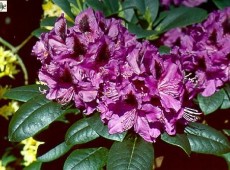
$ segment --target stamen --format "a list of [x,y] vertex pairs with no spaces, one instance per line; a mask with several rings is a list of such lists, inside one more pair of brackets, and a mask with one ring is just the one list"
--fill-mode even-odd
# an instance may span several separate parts
[[199,112],[198,111],[198,110],[186,107],[185,106],[183,118],[187,120],[187,121],[194,122],[198,120],[200,118],[199,115],[203,114]]

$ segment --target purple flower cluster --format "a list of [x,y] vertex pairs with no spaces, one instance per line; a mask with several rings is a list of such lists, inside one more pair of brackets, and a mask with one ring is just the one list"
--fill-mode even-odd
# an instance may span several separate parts
[[185,122],[185,120],[194,121],[198,119],[195,115],[199,114],[195,109],[189,109],[190,105],[185,99],[186,90],[185,86],[186,82],[180,61],[170,56],[162,58],[155,47],[146,41],[142,42],[137,41],[135,36],[129,33],[127,29],[122,25],[120,20],[112,19],[105,19],[100,12],[95,12],[89,8],[78,15],[75,20],[75,26],[67,28],[66,21],[63,15],[57,20],[53,29],[47,33],[43,33],[38,41],[33,48],[33,52],[41,62],[42,66],[39,72],[39,79],[47,85],[49,89],[46,93],[46,97],[51,100],[55,100],[64,105],[70,102],[74,102],[76,107],[82,109],[85,114],[88,115],[96,111],[100,111],[102,121],[107,124],[111,134],[124,132],[132,128],[147,141],[152,142],[164,131],[171,135],[176,134],[176,123],[179,121]]
[[189,7],[193,7],[198,6],[203,3],[208,1],[206,0],[163,0],[159,1],[162,2],[160,3],[166,6],[175,5],[183,5]]
[[230,8],[226,8],[225,10],[212,12],[208,17],[203,23],[198,24],[185,28],[178,28],[171,30],[164,35],[161,40],[163,44],[172,47],[172,53],[174,53],[181,62],[182,68],[186,73],[186,78],[190,81],[187,81],[186,85],[191,97],[192,97],[198,93],[201,92],[203,96],[209,96],[213,94],[225,83],[230,82]]

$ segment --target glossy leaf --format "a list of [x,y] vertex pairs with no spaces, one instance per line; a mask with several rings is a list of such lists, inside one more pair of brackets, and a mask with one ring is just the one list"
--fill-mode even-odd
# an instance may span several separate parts
[[228,83],[224,88],[225,93],[224,96],[223,102],[220,108],[223,109],[229,109],[230,107],[230,86]]
[[39,85],[35,84],[34,85],[30,85],[18,87],[10,89],[4,94],[4,98],[5,97],[9,99],[18,100],[16,101],[26,102],[36,96],[40,95],[42,90],[48,89],[47,88],[47,87],[43,85]]
[[145,5],[145,1],[143,0],[139,1],[141,0],[125,0],[122,4],[122,6],[125,6],[127,8],[131,8],[138,9],[142,15],[143,14],[144,14],[146,9]]
[[223,90],[219,90],[219,91],[215,93],[211,96],[207,97],[201,96],[203,95],[198,95],[198,99],[199,105],[204,114],[207,114],[205,115],[212,113],[218,109],[222,104],[224,99],[225,93]]
[[67,0],[70,2],[68,3],[72,3],[76,8],[82,8],[80,7],[79,6],[77,2],[77,0]]
[[74,17],[71,11],[71,9],[70,4],[68,0],[52,0],[55,4],[59,6],[74,22]]
[[154,31],[150,30],[145,30],[142,28],[134,24],[130,23],[128,25],[128,30],[132,33],[136,35],[138,39],[141,38],[145,38],[150,36],[155,33]]
[[192,24],[201,22],[207,17],[207,13],[205,10],[198,8],[179,7],[171,10],[166,13],[167,15],[158,25],[155,29],[158,33],[162,33],[169,30],[170,29],[178,27],[182,27],[187,26]]
[[57,19],[57,17],[47,17],[43,19],[42,19],[40,23],[41,28],[42,27],[47,26],[52,26],[53,27]]
[[169,48],[171,47],[164,46],[160,46],[159,49],[159,51],[161,55],[165,54],[169,54],[171,49]]
[[154,156],[154,152],[152,144],[145,141],[140,137],[128,137],[130,138],[126,138],[123,142],[114,142],[109,152],[108,158],[107,169],[108,170],[136,170],[151,170],[153,165]]
[[49,30],[44,28],[37,28],[39,29],[35,29],[31,34],[36,37],[39,38],[42,33],[49,32]]
[[224,9],[222,8],[229,7],[230,5],[230,1],[228,0],[212,0],[216,6],[220,9]]
[[71,126],[66,133],[65,139],[67,144],[69,145],[73,145],[86,143],[99,137],[99,135],[90,127],[88,123],[85,119],[82,119],[78,121]]
[[150,10],[152,22],[153,20],[154,22],[158,14],[159,4],[159,0],[145,0],[145,4],[147,9]]
[[15,114],[11,120],[9,127],[9,139],[12,141],[18,142],[23,140],[36,134],[40,131],[47,127],[48,125],[54,121],[64,113],[64,110],[61,109],[61,105],[58,104],[53,102],[46,99],[44,95],[39,95],[29,100],[27,103],[23,104]]
[[93,8],[94,10],[98,10],[103,12],[106,16],[110,14],[110,13],[103,2],[99,1],[91,0],[85,0],[86,4]]
[[107,159],[108,151],[106,148],[100,147],[101,148],[97,148],[79,149],[74,151],[69,155],[64,164],[64,170],[98,170],[103,169],[101,168],[105,166]]
[[23,169],[24,170],[41,170],[42,162],[36,162],[38,161],[31,163],[31,164]]
[[116,134],[109,134],[108,129],[108,127],[101,122],[103,121],[101,121],[99,113],[97,113],[87,119],[88,123],[94,131],[96,131],[97,134],[105,138],[112,140],[119,141],[123,141],[124,138],[126,134],[124,131],[124,133]]
[[108,8],[109,9],[111,14],[117,13],[119,9],[119,4],[117,0],[113,1],[115,0],[104,0],[104,3],[107,9]]
[[225,153],[230,152],[230,143],[225,135],[222,134],[222,133],[211,127],[203,124],[197,123],[190,123],[185,129],[185,131],[187,134],[191,148],[192,151],[194,152],[208,154],[220,155]]
[[64,142],[62,142],[62,143],[51,149],[51,150],[44,154],[38,157],[37,160],[41,162],[49,162],[57,159],[66,153],[71,149],[71,146],[68,145]]
[[161,139],[166,142],[172,145],[178,146],[179,147],[184,150],[187,155],[190,155],[191,151],[191,149],[188,138],[186,134],[176,134],[175,136],[171,136],[166,133],[165,133],[161,135]]
[[230,169],[230,152],[222,155],[223,157],[226,161],[228,165],[228,169]]

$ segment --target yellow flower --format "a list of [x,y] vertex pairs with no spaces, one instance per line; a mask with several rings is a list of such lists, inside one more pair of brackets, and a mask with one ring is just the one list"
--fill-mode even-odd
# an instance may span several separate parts
[[44,13],[44,17],[56,17],[54,16],[58,17],[63,13],[62,9],[58,6],[51,1],[53,0],[44,0],[44,2],[42,6]]
[[2,164],[2,161],[0,159],[0,170],[6,170],[6,166],[5,168]]
[[17,58],[12,52],[13,51],[7,50],[5,50],[1,45],[0,47],[0,78],[6,76],[10,76],[8,77],[14,78],[14,76],[13,75],[18,73],[19,72],[16,67],[18,63]]
[[20,143],[24,144],[23,150],[20,152],[23,157],[24,161],[23,165],[24,164],[26,166],[27,166],[33,162],[36,161],[36,157],[37,151],[39,145],[44,143],[45,142],[40,142],[35,140],[31,137],[29,138],[24,140]]
[[18,109],[19,108],[18,103],[19,102],[12,101],[7,104],[9,105],[5,105],[1,107],[0,108],[0,116],[2,116],[6,119],[8,120],[9,119],[8,117],[13,115]]

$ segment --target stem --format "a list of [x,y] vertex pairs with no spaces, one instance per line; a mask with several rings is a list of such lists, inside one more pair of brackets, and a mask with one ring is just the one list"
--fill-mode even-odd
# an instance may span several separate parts
[[16,50],[15,49],[15,47],[13,46],[5,40],[4,39],[0,37],[0,43],[1,43],[5,46],[7,47],[12,51]]
[[24,80],[25,80],[24,82],[26,86],[28,83],[28,73],[26,69],[25,65],[22,60],[20,56],[17,54],[20,49],[32,38],[32,35],[31,35],[25,39],[21,44],[16,47],[15,47],[8,42],[2,38],[0,36],[0,43],[9,48],[15,55],[22,70],[24,75]]
[[23,72],[24,76],[24,82],[26,86],[28,83],[28,73],[26,68],[21,58],[17,53],[16,55],[17,59],[20,66]]
[[18,53],[19,50],[30,40],[33,36],[30,34],[23,42],[16,47],[15,46],[15,50],[14,53]]

